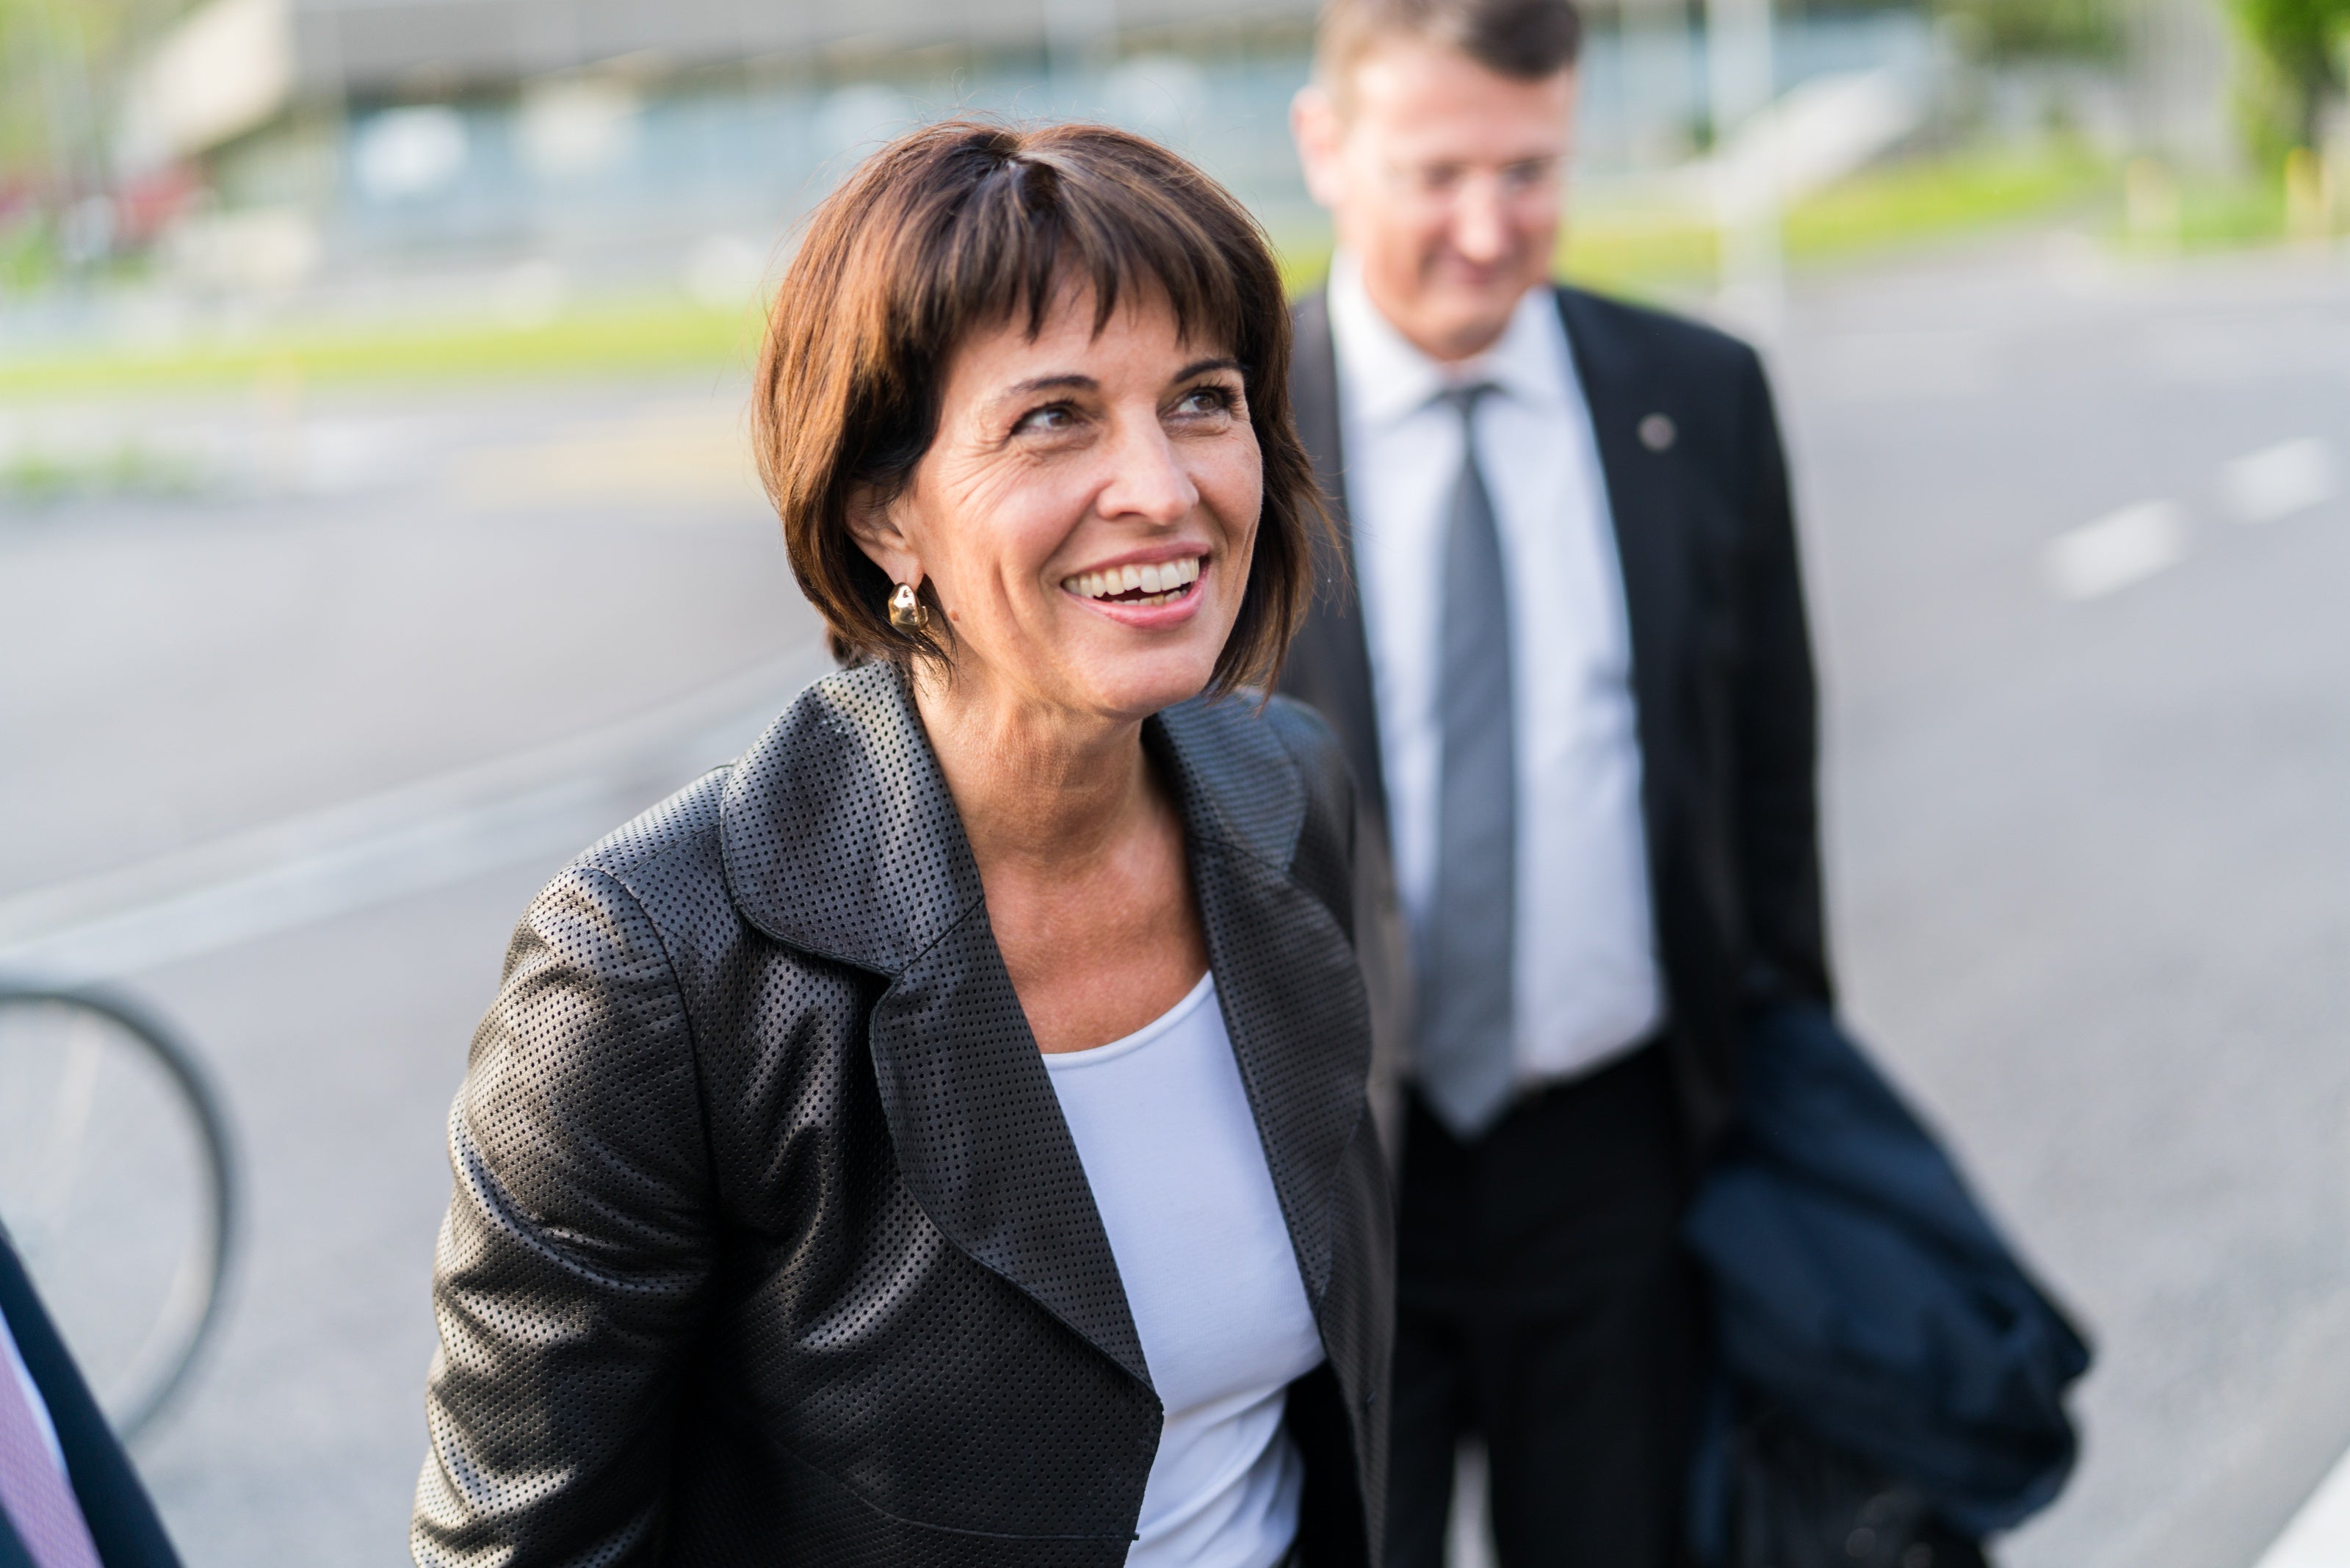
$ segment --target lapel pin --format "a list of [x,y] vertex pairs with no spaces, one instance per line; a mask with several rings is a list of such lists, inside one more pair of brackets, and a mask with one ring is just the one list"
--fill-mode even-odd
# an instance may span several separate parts
[[1638,434],[1642,443],[1653,452],[1660,453],[1671,447],[1677,437],[1677,427],[1669,417],[1660,412],[1652,412],[1641,419],[1638,426]]

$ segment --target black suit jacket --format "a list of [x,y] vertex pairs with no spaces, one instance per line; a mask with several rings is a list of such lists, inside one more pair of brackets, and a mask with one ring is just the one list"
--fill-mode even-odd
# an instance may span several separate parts
[[[1561,287],[1556,297],[1595,430],[1625,583],[1643,778],[1642,804],[1670,1047],[1695,1147],[1702,1147],[1726,1120],[1734,1090],[1740,1023],[1750,1002],[1776,994],[1830,1000],[1817,849],[1814,685],[1784,459],[1771,396],[1758,358],[1744,343],[1686,320]],[[1319,709],[1336,729],[1375,816],[1385,812],[1378,714],[1352,568],[1334,346],[1325,298],[1315,295],[1298,306],[1292,384],[1298,427],[1340,523],[1341,553],[1325,564],[1315,605],[1290,655],[1282,689]]]
[[[1161,1430],[1161,1409],[1084,1169],[991,931],[975,863],[901,676],[871,665],[817,681],[746,754],[592,848],[542,892],[517,930],[449,1127],[457,1190],[440,1241],[433,1288],[442,1342],[428,1392],[432,1446],[417,1497],[411,1547],[423,1565],[810,1564],[879,1568],[1112,1568],[1124,1562]],[[1191,702],[1149,721],[1144,739],[1176,790],[1218,994],[1327,1361],[1290,1390],[1288,1417],[1306,1468],[1302,1561],[1356,1568],[1379,1561],[1393,1280],[1387,1180],[1365,1096],[1370,1032],[1351,939],[1353,787],[1327,728],[1295,703]]]
[[[178,1568],[178,1560],[140,1480],[67,1350],[5,1234],[0,1232],[0,1311],[49,1413],[66,1459],[73,1488],[105,1568]],[[0,1510],[0,1568],[32,1568],[30,1554]],[[0,1376],[12,1376],[0,1366]]]

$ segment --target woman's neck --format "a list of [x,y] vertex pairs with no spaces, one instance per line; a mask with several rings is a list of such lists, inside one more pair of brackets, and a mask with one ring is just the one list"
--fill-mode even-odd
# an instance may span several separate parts
[[918,709],[983,877],[997,868],[1021,875],[1076,870],[1104,857],[1161,805],[1140,744],[1140,721],[1076,714],[978,689],[977,681],[949,681],[938,673],[918,670],[913,683]]

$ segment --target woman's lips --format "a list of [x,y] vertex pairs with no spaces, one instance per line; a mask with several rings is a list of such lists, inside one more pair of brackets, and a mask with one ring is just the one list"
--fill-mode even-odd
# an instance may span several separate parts
[[1157,605],[1184,597],[1190,585],[1197,581],[1203,568],[1203,557],[1194,556],[1146,564],[1134,564],[1075,574],[1062,580],[1063,590],[1091,601],[1124,604]]
[[1203,598],[1200,585],[1210,564],[1206,557],[1191,556],[1144,566],[1128,566],[1072,576],[1063,580],[1062,588],[1088,607],[1123,624],[1144,628],[1166,628],[1189,619]]

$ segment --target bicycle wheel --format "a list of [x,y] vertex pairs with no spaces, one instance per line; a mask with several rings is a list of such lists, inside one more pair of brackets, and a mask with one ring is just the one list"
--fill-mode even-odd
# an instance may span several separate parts
[[126,1439],[142,1429],[176,1393],[219,1320],[222,1293],[234,1243],[235,1188],[231,1140],[218,1098],[191,1054],[152,1015],[119,996],[100,991],[0,985],[0,1218],[110,1421]]

